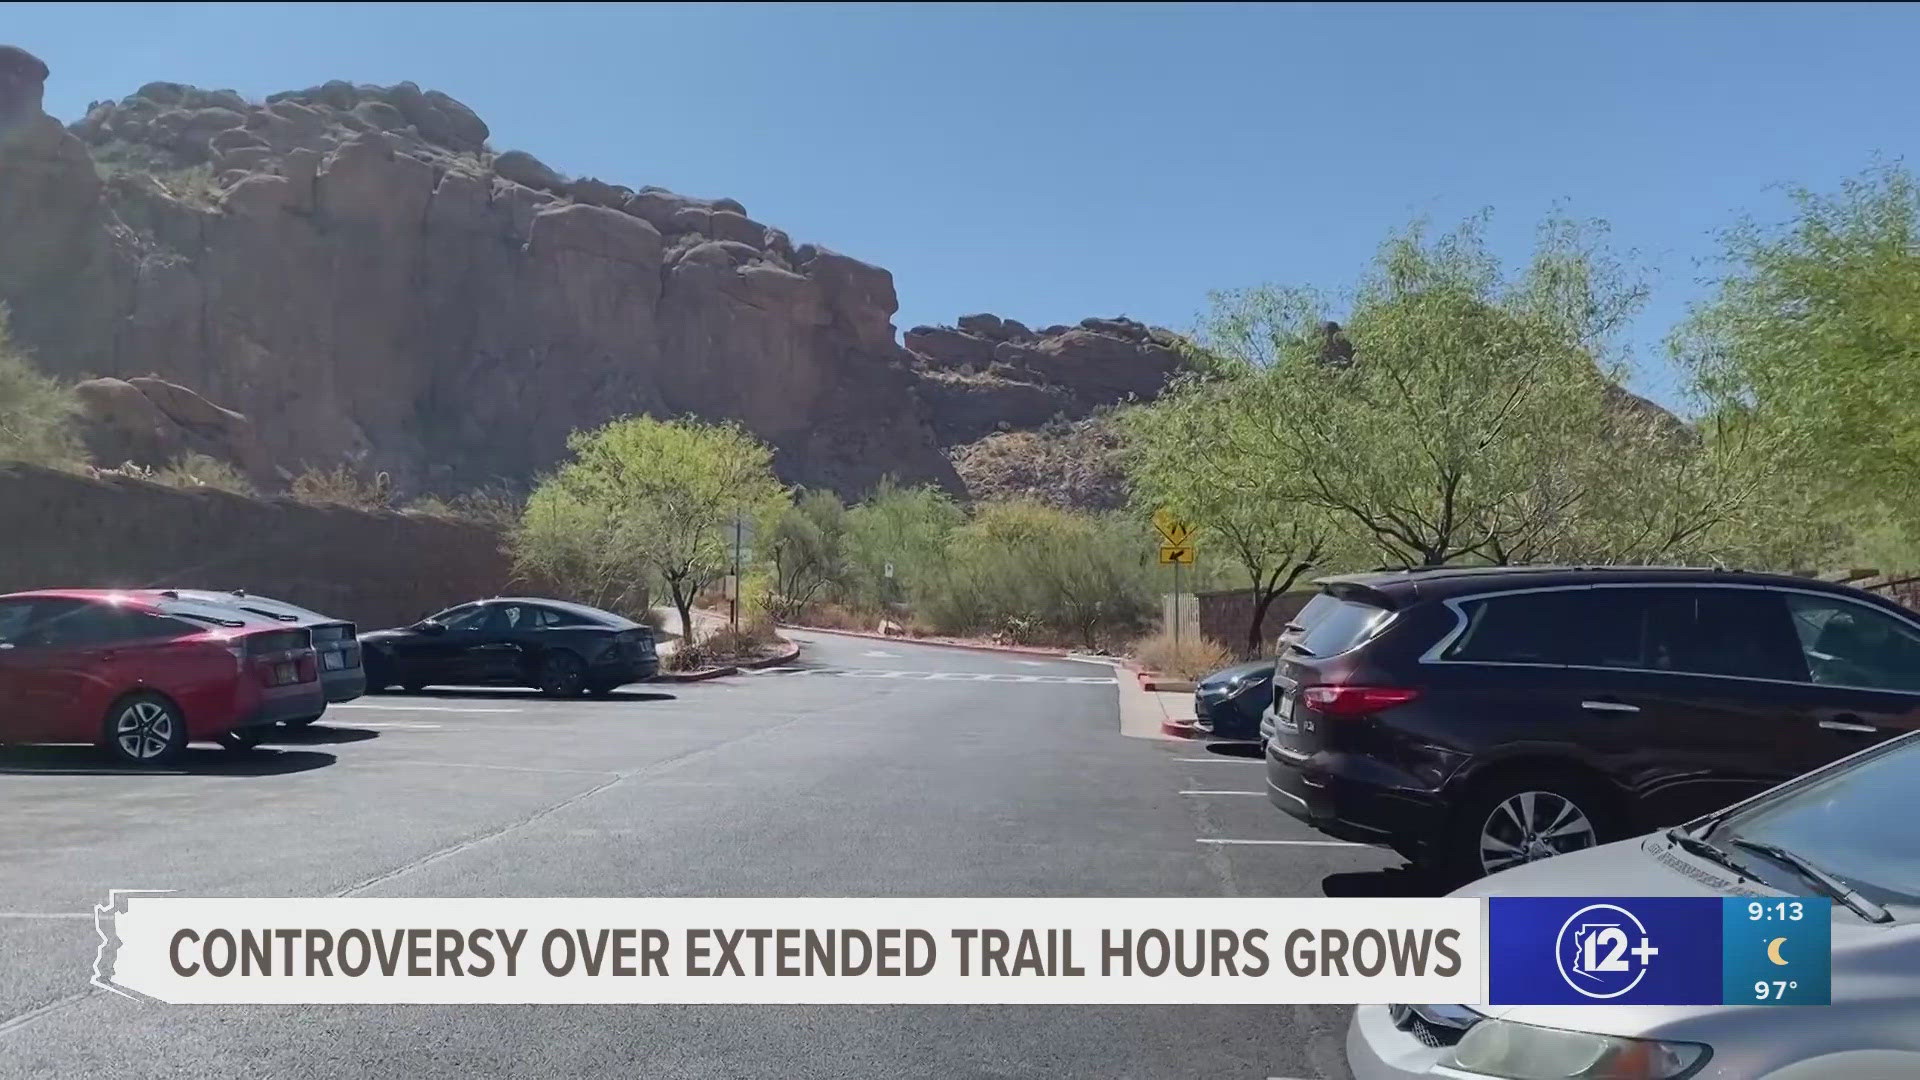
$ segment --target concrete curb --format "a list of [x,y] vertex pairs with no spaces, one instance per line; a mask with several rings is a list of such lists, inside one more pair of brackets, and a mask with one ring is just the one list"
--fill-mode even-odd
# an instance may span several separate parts
[[1210,737],[1210,733],[1199,728],[1197,721],[1169,719],[1163,721],[1161,725],[1162,734],[1173,738],[1186,739],[1201,739]]
[[782,628],[882,641],[982,652],[1042,656],[1054,659],[1093,663],[1107,663],[1116,658],[1092,658],[1070,650],[960,642],[867,632],[804,626],[797,624],[780,624]]
[[686,683],[701,682],[736,674],[741,670],[735,666],[725,666],[721,667],[702,669],[690,672],[664,672],[657,675],[654,681],[666,683]]
[[787,642],[789,648],[781,654],[742,663],[698,670],[691,672],[673,673],[661,672],[654,681],[681,683],[699,682],[737,674],[742,670],[764,668],[782,665],[797,659],[801,651],[798,643]]
[[1196,690],[1196,684],[1189,681],[1167,680],[1152,677],[1142,673],[1140,677],[1144,688],[1150,691],[1165,692],[1191,693]]

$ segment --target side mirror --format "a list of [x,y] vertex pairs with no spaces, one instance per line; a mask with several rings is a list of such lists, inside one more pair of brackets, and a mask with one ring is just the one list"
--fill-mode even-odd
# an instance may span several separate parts
[[445,632],[447,628],[445,624],[430,620],[424,620],[417,624],[417,629],[424,633],[431,634],[441,634]]

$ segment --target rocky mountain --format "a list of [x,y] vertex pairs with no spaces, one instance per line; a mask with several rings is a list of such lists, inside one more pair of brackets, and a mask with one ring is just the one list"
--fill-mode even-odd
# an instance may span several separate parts
[[633,412],[736,420],[773,445],[783,478],[858,496],[886,473],[964,490],[948,456],[960,444],[1156,393],[1179,360],[1172,335],[1121,319],[1034,330],[984,314],[895,337],[896,292],[890,272],[756,221],[739,202],[565,176],[523,151],[494,152],[486,123],[453,97],[405,83],[385,88],[336,82],[250,102],[233,92],[151,82],[121,101],[97,103],[68,128],[41,111],[46,65],[19,49],[0,50],[0,300],[11,306],[14,332],[54,374],[107,379],[88,391],[89,441],[154,454],[233,443],[242,468],[279,476],[345,462],[389,473],[401,488],[443,491],[501,478],[523,481],[561,458],[568,432]]

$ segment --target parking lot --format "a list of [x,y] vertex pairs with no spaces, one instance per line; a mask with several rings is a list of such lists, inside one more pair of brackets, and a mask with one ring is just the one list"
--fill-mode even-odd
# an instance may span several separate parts
[[163,1044],[166,1071],[183,1075],[260,1075],[650,1072],[682,1076],[1184,1075],[1338,1077],[1344,1008],[395,1008],[174,1008],[134,1003],[86,987],[96,944],[90,910],[112,888],[171,889],[204,896],[692,896],[1181,896],[1376,893],[1397,888],[1392,855],[1327,841],[1266,804],[1258,759],[1202,745],[1125,739],[1117,733],[1114,672],[1103,666],[809,634],[798,664],[707,683],[634,685],[605,700],[547,700],[530,691],[452,691],[360,698],[252,753],[194,746],[176,768],[149,774],[114,769],[86,747],[11,748],[0,752],[0,956],[0,1075],[149,1074]]

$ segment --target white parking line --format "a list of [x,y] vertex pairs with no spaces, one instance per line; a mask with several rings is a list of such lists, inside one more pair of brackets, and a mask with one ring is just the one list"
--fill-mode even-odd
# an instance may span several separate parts
[[527,710],[516,708],[389,705],[379,704],[351,704],[337,704],[329,706],[329,711],[336,709],[362,709],[392,711],[446,712],[455,713],[519,713]]
[[1194,796],[1263,796],[1265,792],[1233,790],[1182,790],[1178,794]]
[[94,918],[92,912],[0,912],[0,919],[41,920],[85,920]]
[[442,730],[443,725],[435,723],[397,721],[393,722],[371,721],[351,721],[353,727],[358,728],[392,730]]
[[1221,838],[1197,838],[1196,842],[1205,844],[1228,845],[1291,846],[1326,847],[1366,847],[1366,845],[1342,841],[1326,840],[1239,839]]
[[544,774],[608,776],[620,775],[614,771],[532,767],[449,761],[434,759],[385,759],[376,763],[476,769]]

